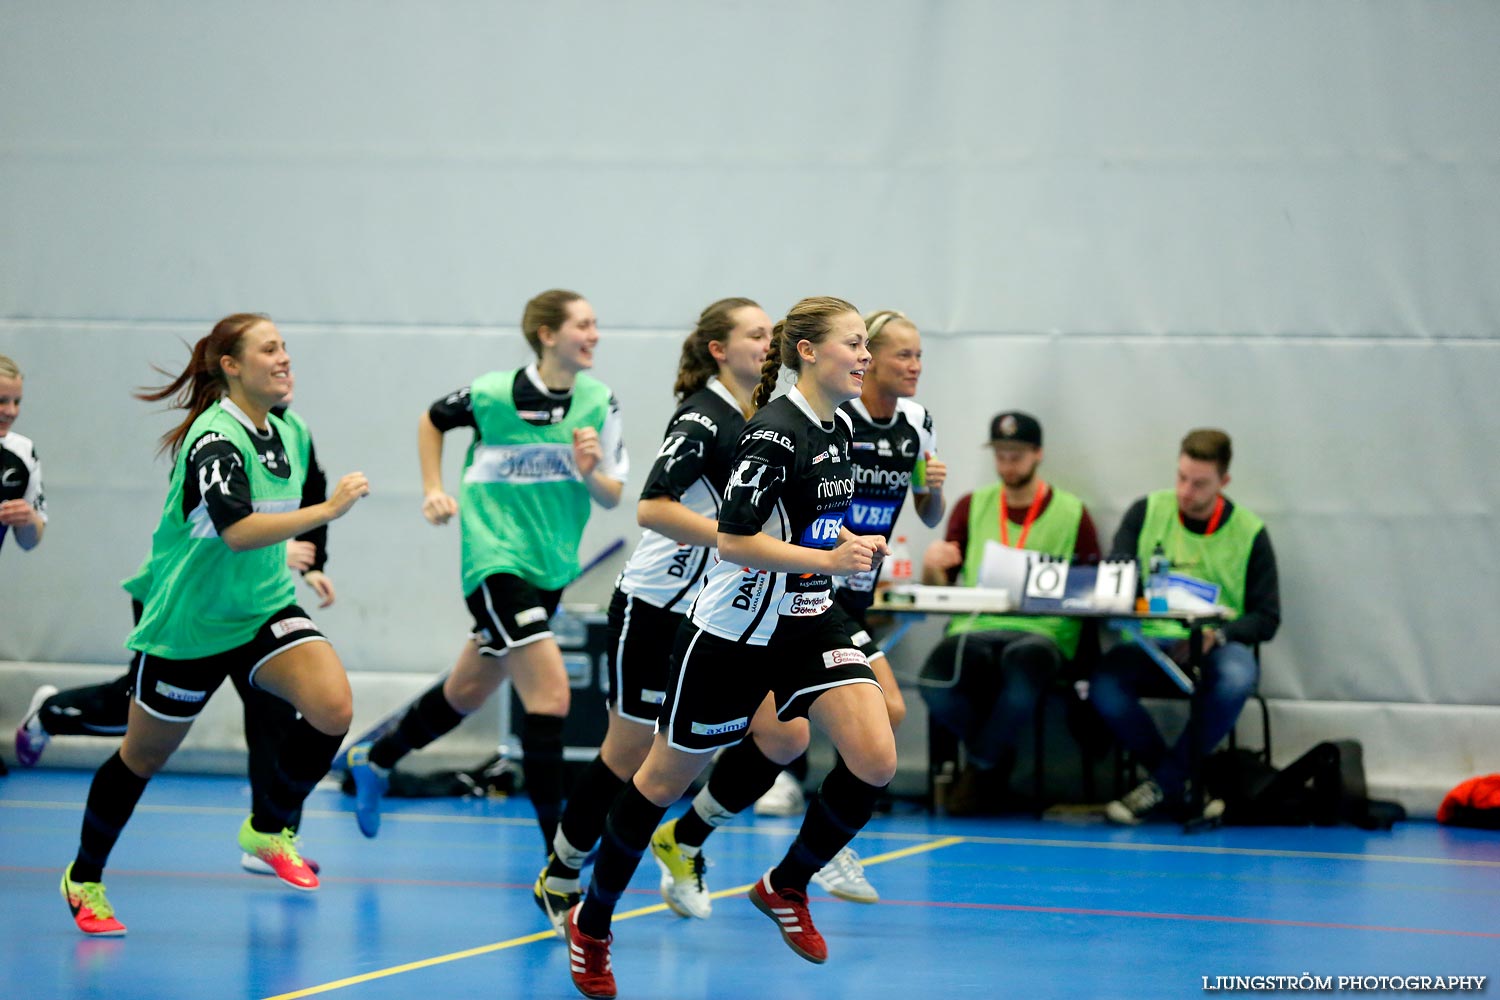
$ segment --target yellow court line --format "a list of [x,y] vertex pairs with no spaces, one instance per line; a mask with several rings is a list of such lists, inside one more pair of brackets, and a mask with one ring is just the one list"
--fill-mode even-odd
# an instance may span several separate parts
[[[549,930],[495,943],[371,972],[267,998],[264,1000],[296,1000],[396,975],[505,950],[532,943],[556,939],[555,933]],[[964,843],[968,838],[954,836],[861,859],[863,864],[867,867]],[[663,902],[614,915],[614,922],[665,912],[669,909]],[[753,887],[751,883],[711,893],[711,898],[717,899],[744,894]]]

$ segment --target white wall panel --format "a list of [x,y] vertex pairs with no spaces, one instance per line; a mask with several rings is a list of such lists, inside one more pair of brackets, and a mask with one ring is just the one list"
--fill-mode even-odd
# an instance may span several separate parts
[[[1132,498],[1171,481],[1174,444],[1190,425],[1223,425],[1236,437],[1233,495],[1267,518],[1281,561],[1287,624],[1266,653],[1266,690],[1285,701],[1495,705],[1496,617],[1500,332],[1500,8],[1489,2],[1063,2],[597,3],[269,3],[250,8],[181,2],[65,0],[0,7],[0,346],[29,372],[21,431],[38,439],[55,520],[38,552],[5,551],[0,659],[116,660],[127,614],[115,584],[143,553],[166,475],[150,444],[167,423],[127,395],[221,314],[250,307],[275,314],[293,343],[301,400],[331,473],[363,467],[376,493],[333,529],[333,571],[342,599],[323,619],[353,667],[423,672],[449,661],[466,625],[456,590],[457,537],[419,521],[412,426],[421,406],[481,371],[525,360],[514,325],[528,295],[561,284],[588,294],[606,331],[599,372],[621,396],[639,478],[660,435],[677,344],[699,307],[722,294],[751,294],[776,315],[802,294],[829,293],[910,312],[928,333],[925,387],[959,491],[989,480],[984,421],[1003,405],[1029,408],[1047,425],[1047,472],[1086,497],[1107,537]],[[585,550],[634,531],[629,503],[590,524]],[[607,573],[578,595],[602,599]]]

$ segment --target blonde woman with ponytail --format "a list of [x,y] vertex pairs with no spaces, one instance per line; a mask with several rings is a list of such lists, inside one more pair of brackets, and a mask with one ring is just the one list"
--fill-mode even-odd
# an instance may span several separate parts
[[95,775],[89,792],[78,853],[63,875],[61,890],[79,930],[93,936],[119,936],[126,933],[104,894],[102,868],[151,777],[165,765],[214,691],[231,674],[290,703],[298,714],[281,741],[272,779],[253,789],[252,810],[239,831],[239,846],[291,887],[309,892],[319,886],[318,876],[299,854],[292,826],[306,796],[326,773],[351,721],[353,699],[340,658],[309,616],[297,605],[286,556],[286,541],[343,516],[370,488],[358,471],[341,477],[328,501],[301,507],[311,448],[304,424],[282,420],[271,412],[291,392],[291,359],[277,326],[263,314],[235,314],[222,320],[195,345],[189,365],[166,386],[137,394],[146,401],[170,399],[188,415],[161,440],[174,462],[169,491],[147,561],[151,583],[139,622],[125,642],[133,652],[133,699],[123,744]]
[[[789,852],[750,890],[749,901],[774,921],[791,950],[813,963],[826,961],[827,945],[812,923],[805,892],[809,881],[869,820],[876,798],[896,772],[895,743],[880,688],[866,658],[832,616],[832,578],[870,570],[887,548],[882,537],[854,535],[842,525],[854,490],[850,423],[837,407],[859,395],[870,360],[863,321],[852,305],[837,298],[802,299],[775,328],[754,398],[760,408],[740,435],[717,527],[719,557],[677,638],[669,679],[650,753],[612,806],[587,895],[570,913],[565,926],[574,984],[586,997],[616,996],[609,955],[612,914],[660,820],[706,766],[715,750],[740,743],[763,700],[783,720],[809,718],[829,735],[841,758],[822,786],[820,808],[809,812]],[[782,364],[799,374],[797,384],[782,397],[771,399]]]

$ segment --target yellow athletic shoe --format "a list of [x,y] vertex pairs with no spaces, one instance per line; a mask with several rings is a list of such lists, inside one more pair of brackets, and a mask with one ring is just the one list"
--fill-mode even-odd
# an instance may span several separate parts
[[699,848],[684,847],[677,842],[675,835],[675,819],[659,827],[652,836],[650,848],[661,870],[660,890],[666,905],[681,916],[706,920],[711,914],[712,900],[704,879],[706,860]]
[[126,935],[126,926],[115,918],[113,909],[106,897],[104,884],[100,882],[75,882],[71,878],[73,864],[70,862],[62,877],[60,890],[71,911],[77,927],[85,934],[96,937],[117,937]]

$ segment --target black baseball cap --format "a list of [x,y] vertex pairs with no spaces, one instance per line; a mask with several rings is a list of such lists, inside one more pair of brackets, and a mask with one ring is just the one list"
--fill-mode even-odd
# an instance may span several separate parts
[[989,444],[1006,443],[1018,443],[1040,448],[1042,444],[1042,429],[1038,420],[1029,414],[1019,411],[1005,411],[995,416],[990,424]]

